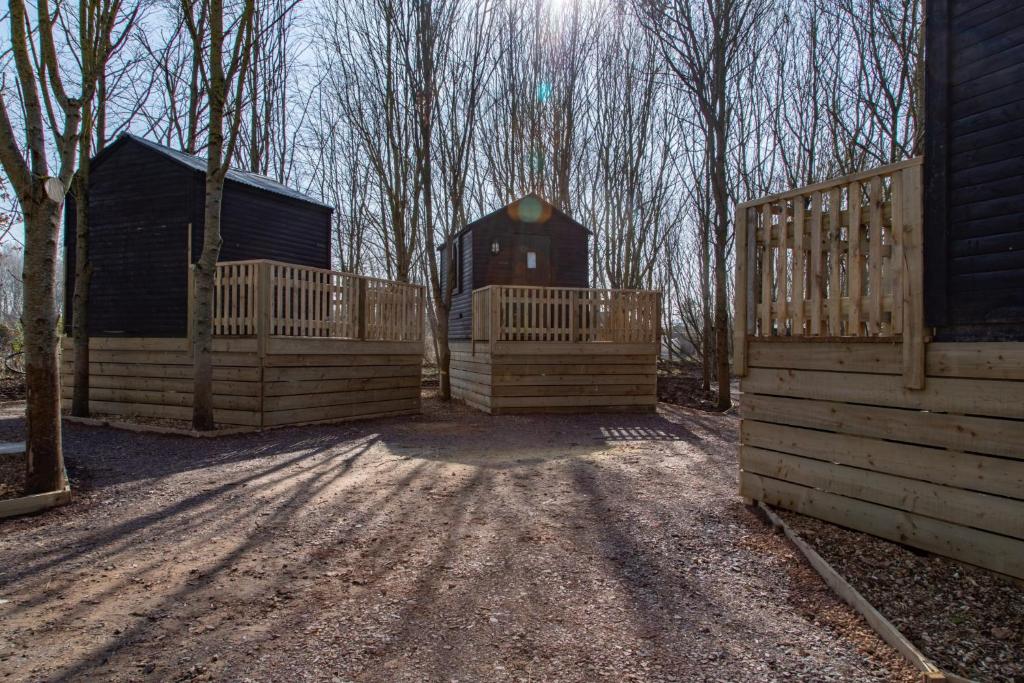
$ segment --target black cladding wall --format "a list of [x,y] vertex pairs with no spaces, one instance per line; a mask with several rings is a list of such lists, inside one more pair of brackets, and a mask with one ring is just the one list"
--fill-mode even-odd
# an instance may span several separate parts
[[927,324],[936,327],[937,340],[1024,340],[1024,4],[1017,0],[929,0],[927,23],[925,166],[925,272]]
[[[525,285],[587,288],[589,284],[588,230],[542,200],[530,195],[467,225],[458,236],[463,260],[461,267],[461,290],[454,293],[449,318],[449,338],[454,339],[469,339],[472,333],[472,290],[492,285]],[[534,211],[519,212],[515,206],[524,201],[544,204],[540,220],[521,220],[518,216],[522,213],[530,214]],[[532,250],[537,258],[537,269],[526,269],[526,254]],[[441,248],[441,273],[446,274],[447,249]],[[494,240],[500,244],[498,254],[491,253]]]
[[[192,263],[200,256],[203,237],[204,175],[145,145],[129,139],[108,150],[92,170],[90,181],[90,259],[93,270],[89,291],[89,332],[91,336],[183,337],[187,334],[188,229],[192,226]],[[271,259],[324,268],[330,267],[330,209],[228,180],[225,185],[222,213],[222,246],[219,260]],[[64,330],[69,335],[73,331],[72,306],[75,264],[75,203],[70,196],[65,210],[65,279]]]

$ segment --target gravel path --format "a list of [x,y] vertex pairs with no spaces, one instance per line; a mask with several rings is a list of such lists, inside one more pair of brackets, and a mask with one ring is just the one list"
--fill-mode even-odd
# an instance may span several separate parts
[[[424,416],[206,440],[132,434],[104,428],[66,427],[65,440],[69,470],[79,492],[71,506],[37,517],[0,523],[0,680],[559,681],[915,680],[914,673],[829,591],[786,543],[736,498],[736,418],[665,406],[657,416],[491,417],[426,399]],[[20,421],[10,412],[0,416],[0,438],[17,433]]]

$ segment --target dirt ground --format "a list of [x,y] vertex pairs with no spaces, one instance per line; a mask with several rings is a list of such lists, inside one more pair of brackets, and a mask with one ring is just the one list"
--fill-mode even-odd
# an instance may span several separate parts
[[[76,498],[69,506],[35,517],[0,522],[0,681],[74,680],[389,681],[834,681],[916,680],[913,671],[827,590],[784,540],[736,498],[736,418],[664,404],[658,415],[492,417],[427,399],[423,416],[200,440],[67,425],[64,444]],[[0,439],[18,438],[20,419],[11,407],[0,415]]]

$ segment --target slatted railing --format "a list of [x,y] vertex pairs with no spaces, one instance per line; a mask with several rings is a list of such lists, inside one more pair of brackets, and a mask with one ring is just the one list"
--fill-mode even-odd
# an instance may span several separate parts
[[920,353],[920,357],[905,357],[908,386],[912,385],[919,370],[923,382],[923,349],[911,350],[910,346],[923,347],[923,323],[921,158],[917,158],[741,204],[736,211],[736,271],[735,364],[740,375],[746,371],[746,345],[748,338],[837,339],[879,338],[906,341],[908,354]]
[[657,343],[659,333],[660,293],[654,291],[516,286],[490,286],[473,291],[473,340],[551,342],[586,342]]
[[247,336],[262,334],[295,337],[322,337],[382,341],[419,341],[423,339],[425,290],[421,285],[395,282],[335,271],[264,260],[219,263],[215,274],[213,324],[214,335]]

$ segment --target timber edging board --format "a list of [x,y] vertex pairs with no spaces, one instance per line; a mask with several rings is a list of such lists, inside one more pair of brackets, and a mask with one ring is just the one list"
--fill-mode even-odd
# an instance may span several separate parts
[[653,344],[642,344],[542,342],[499,342],[493,345],[454,340],[451,344],[451,384],[453,397],[489,414],[522,413],[642,412],[654,412],[657,404],[656,369],[657,347]]
[[740,492],[743,496],[1024,579],[1024,361],[1024,343],[931,343],[926,348],[926,381],[922,391],[904,389],[900,375],[901,345],[843,343],[782,344],[752,341],[749,346],[748,375],[741,380]]
[[71,490],[69,484],[62,490],[4,500],[0,501],[0,519],[5,518],[36,513],[47,509],[65,504],[71,500]]
[[896,650],[913,666],[922,673],[922,680],[927,682],[948,681],[952,683],[972,683],[966,679],[945,673],[929,659],[865,598],[781,518],[760,500],[757,504],[772,525],[781,530],[832,590],[863,617],[870,627],[888,644]]
[[[345,339],[268,337],[265,351],[261,352],[255,337],[215,337],[213,349],[214,409],[215,422],[228,428],[217,430],[221,435],[283,426],[419,413],[423,343],[415,342],[354,341]],[[190,420],[192,400],[192,358],[187,338],[91,338],[90,343],[90,409],[97,414]],[[70,400],[73,390],[72,339],[62,341],[66,357],[62,359],[62,397]],[[192,435],[191,430],[133,425],[137,430]],[[124,427],[109,420],[103,419],[110,426]]]

